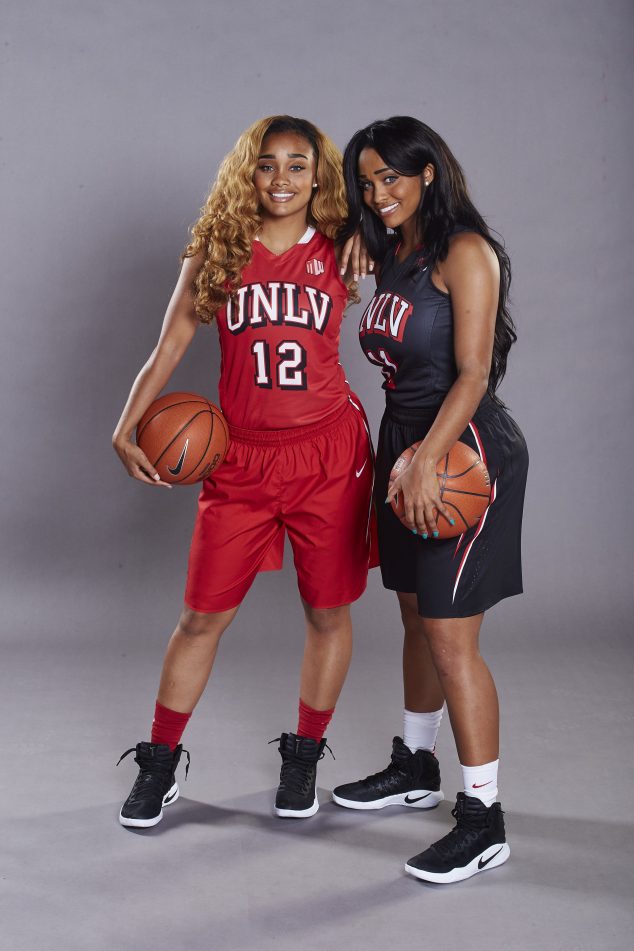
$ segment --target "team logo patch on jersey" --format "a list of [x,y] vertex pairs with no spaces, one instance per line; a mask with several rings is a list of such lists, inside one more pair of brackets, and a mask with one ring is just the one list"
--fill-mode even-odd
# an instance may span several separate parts
[[308,273],[312,275],[316,275],[323,274],[325,270],[325,266],[323,262],[317,259],[310,259],[306,264],[306,269]]

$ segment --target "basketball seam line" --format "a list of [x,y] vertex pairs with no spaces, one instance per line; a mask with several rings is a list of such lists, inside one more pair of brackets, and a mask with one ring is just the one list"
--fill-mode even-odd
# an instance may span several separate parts
[[198,404],[202,403],[208,407],[211,405],[208,401],[203,398],[194,400],[192,399],[188,399],[171,403],[163,407],[147,420],[141,429],[137,431],[137,441],[150,423],[168,409],[172,408],[174,406],[182,406],[188,403],[193,403]]

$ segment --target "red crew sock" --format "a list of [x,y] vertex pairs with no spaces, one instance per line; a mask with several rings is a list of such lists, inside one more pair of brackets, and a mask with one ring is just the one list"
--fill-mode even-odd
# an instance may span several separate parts
[[151,742],[155,744],[167,744],[173,752],[179,742],[191,716],[191,713],[181,713],[165,707],[156,701],[154,717],[152,725]]
[[299,718],[297,730],[297,735],[319,741],[322,739],[334,713],[334,708],[327,710],[316,710],[305,704],[300,697],[299,704]]

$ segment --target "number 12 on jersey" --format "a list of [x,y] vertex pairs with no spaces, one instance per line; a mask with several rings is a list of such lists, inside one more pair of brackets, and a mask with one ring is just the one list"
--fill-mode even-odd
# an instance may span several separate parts
[[[274,361],[274,373],[276,386],[282,389],[303,390],[307,388],[306,369],[306,350],[295,341],[282,341],[275,348],[275,353],[278,359]],[[252,344],[251,351],[255,359],[255,367],[254,382],[256,386],[269,389],[273,388],[273,376],[271,370],[271,363],[270,346],[266,341],[258,340]]]

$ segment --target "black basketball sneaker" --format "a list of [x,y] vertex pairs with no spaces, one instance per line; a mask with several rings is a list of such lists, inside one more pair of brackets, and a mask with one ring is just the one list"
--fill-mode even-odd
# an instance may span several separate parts
[[279,739],[279,750],[282,760],[280,779],[275,801],[275,814],[280,817],[303,818],[314,815],[318,810],[319,806],[316,790],[316,774],[318,761],[323,758],[326,745],[326,738],[319,741],[309,738],[298,736],[293,733],[283,733]]
[[413,808],[426,809],[436,807],[444,798],[440,785],[440,774],[438,761],[431,751],[419,750],[414,753],[404,744],[400,737],[394,737],[392,750],[391,761],[386,768],[359,781],[339,786],[334,789],[332,797],[335,803],[348,808],[362,810],[380,809],[389,805],[403,805]]
[[484,870],[494,868],[504,863],[509,858],[510,850],[506,841],[503,814],[499,801],[487,807],[478,799],[458,792],[456,805],[451,814],[457,821],[453,830],[426,850],[408,861],[404,869],[412,875],[423,880],[436,883],[451,883],[464,880]]
[[[139,767],[139,772],[131,791],[120,811],[119,820],[122,825],[132,827],[150,827],[160,822],[163,816],[163,807],[174,803],[179,795],[179,788],[175,778],[175,772],[183,750],[182,745],[178,745],[172,753],[168,745],[140,742],[137,746],[126,751],[120,758],[117,765],[130,753],[135,752],[135,761]],[[187,756],[186,777],[189,769],[189,752],[185,750]]]

